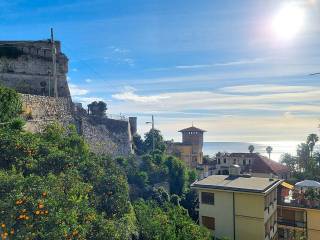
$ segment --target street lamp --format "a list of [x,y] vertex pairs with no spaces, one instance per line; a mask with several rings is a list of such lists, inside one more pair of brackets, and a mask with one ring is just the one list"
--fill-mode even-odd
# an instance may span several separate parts
[[152,124],[152,129],[151,127],[152,131],[152,149],[154,153],[155,149],[155,138],[154,123],[154,115],[152,115],[152,121],[151,122],[149,121],[146,122],[146,124]]

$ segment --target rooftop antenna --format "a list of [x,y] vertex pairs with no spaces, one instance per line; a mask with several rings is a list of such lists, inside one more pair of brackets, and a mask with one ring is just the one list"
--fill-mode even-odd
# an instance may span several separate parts
[[51,39],[52,55],[52,74],[54,85],[54,97],[58,98],[58,89],[57,84],[56,67],[56,48],[54,39],[54,35],[53,28],[51,28]]

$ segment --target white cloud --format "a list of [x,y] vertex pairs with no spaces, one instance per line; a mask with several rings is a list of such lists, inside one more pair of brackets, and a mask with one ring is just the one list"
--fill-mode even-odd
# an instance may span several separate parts
[[76,72],[79,70],[76,68],[72,68],[71,71]]
[[152,69],[157,71],[175,69],[193,69],[208,68],[212,67],[229,66],[244,65],[255,64],[263,62],[267,59],[265,58],[256,58],[252,59],[243,59],[235,61],[226,62],[218,63],[202,64],[184,65],[179,65],[172,67],[158,68],[154,69]]
[[299,86],[281,85],[261,84],[254,84],[252,85],[240,85],[228,87],[221,88],[220,90],[225,92],[232,93],[282,93],[299,92],[303,92],[315,90],[320,89],[316,87],[312,86]]
[[96,97],[91,97],[75,96],[77,97],[73,97],[73,101],[76,102],[82,103],[84,107],[85,107],[89,104],[95,101],[101,101],[108,102],[108,101],[102,98]]
[[85,80],[86,83],[91,83],[93,80],[89,78],[88,78],[86,79]]
[[148,104],[152,103],[153,104],[160,101],[161,100],[169,98],[169,96],[161,95],[157,95],[141,96],[136,94],[135,91],[136,91],[134,88],[130,87],[126,87],[125,90],[120,93],[114,94],[111,96],[115,99],[124,101],[135,102],[141,103]]
[[[268,93],[248,94],[239,94],[214,91],[202,91],[180,92],[165,93],[156,95],[138,95],[135,89],[127,89],[119,93],[111,95],[115,99],[120,100],[119,106],[126,109],[120,111],[135,112],[148,112],[152,111],[163,112],[191,111],[210,110],[252,110],[282,112],[319,113],[319,108],[314,102],[319,102],[320,88],[314,87],[306,88],[301,92],[295,92],[296,88],[293,87],[291,92],[287,89],[275,88],[275,93],[271,92],[272,87]],[[254,89],[255,85],[252,86],[248,85],[248,89]]]
[[78,86],[74,84],[69,84],[69,86],[70,92],[72,96],[80,96],[88,94],[90,92],[86,89],[83,89]]

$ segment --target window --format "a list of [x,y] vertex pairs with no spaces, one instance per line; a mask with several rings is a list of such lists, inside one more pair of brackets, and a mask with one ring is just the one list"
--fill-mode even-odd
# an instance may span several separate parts
[[243,165],[246,165],[246,160],[243,160]]
[[218,160],[218,164],[221,164],[220,159],[219,157]]
[[206,192],[201,192],[201,203],[203,204],[207,204],[214,205],[214,193]]
[[233,164],[236,164],[236,159],[234,159],[233,162]]
[[226,163],[226,158],[224,158],[224,163]]
[[215,218],[212,217],[202,216],[202,225],[211,230],[215,230]]

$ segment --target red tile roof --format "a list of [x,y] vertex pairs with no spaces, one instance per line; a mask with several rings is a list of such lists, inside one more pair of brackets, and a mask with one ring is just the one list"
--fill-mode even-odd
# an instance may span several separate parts
[[252,168],[252,172],[261,173],[272,173],[278,175],[286,173],[290,172],[289,171],[288,167],[275,161],[268,158],[264,156],[260,155],[257,155],[260,157],[255,158],[251,167]]

